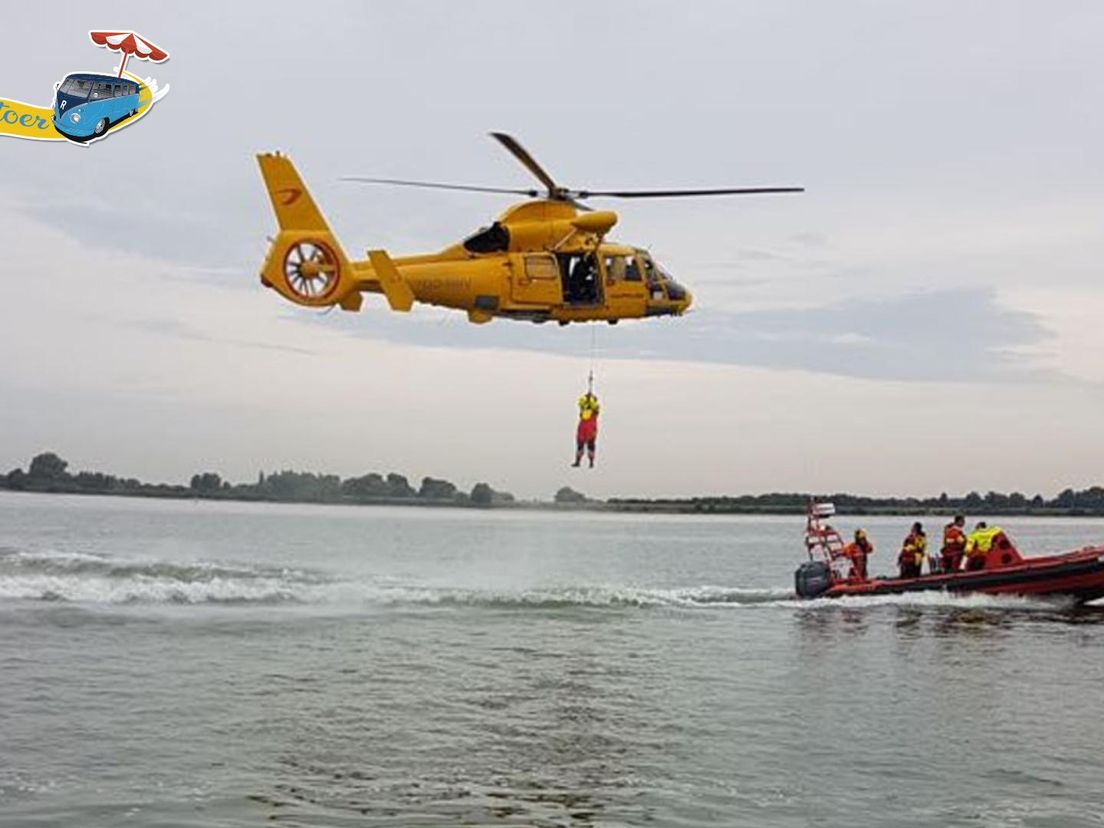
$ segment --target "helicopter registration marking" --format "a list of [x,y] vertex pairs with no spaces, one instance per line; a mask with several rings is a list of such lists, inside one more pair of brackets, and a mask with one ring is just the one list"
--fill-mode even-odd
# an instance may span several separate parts
[[470,289],[472,283],[470,277],[449,277],[447,278],[433,278],[411,279],[410,281],[413,287],[417,289]]

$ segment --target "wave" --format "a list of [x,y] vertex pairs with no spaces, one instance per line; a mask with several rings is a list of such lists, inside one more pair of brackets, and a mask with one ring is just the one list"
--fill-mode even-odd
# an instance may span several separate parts
[[189,604],[208,603],[254,603],[269,604],[310,602],[313,593],[325,588],[329,582],[325,576],[303,569],[227,565],[203,562],[177,564],[158,561],[119,560],[92,554],[68,552],[29,552],[0,548],[0,598],[116,604],[147,603]]

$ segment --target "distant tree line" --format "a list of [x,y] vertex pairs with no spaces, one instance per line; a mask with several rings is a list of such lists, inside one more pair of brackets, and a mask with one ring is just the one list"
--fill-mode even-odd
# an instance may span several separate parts
[[424,477],[416,490],[404,475],[371,473],[342,480],[339,476],[287,470],[266,474],[262,471],[254,483],[231,484],[217,473],[208,471],[193,475],[188,485],[153,484],[100,472],[83,471],[73,474],[68,471],[68,463],[54,452],[46,452],[33,457],[26,471],[19,467],[0,477],[0,487],[16,490],[68,493],[109,494],[157,497],[325,503],[403,503],[429,505],[461,505],[487,507],[512,504],[515,498],[510,493],[497,491],[485,482],[476,483],[470,491],[463,491],[450,481],[431,477]]
[[[516,504],[514,497],[481,481],[465,492],[448,480],[424,477],[417,489],[400,473],[372,473],[344,479],[336,475],[286,470],[257,476],[256,482],[233,484],[211,471],[194,474],[188,484],[154,484],[95,471],[68,472],[68,462],[51,451],[34,456],[26,470],[15,469],[0,477],[0,488],[42,492],[102,494],[154,497],[325,503],[378,503],[488,507]],[[803,514],[810,499],[833,502],[841,514],[933,514],[1075,516],[1104,516],[1104,487],[1094,486],[1080,491],[1068,488],[1051,498],[1014,492],[1007,494],[991,491],[984,495],[975,491],[958,498],[943,493],[936,497],[872,497],[852,494],[778,493],[732,496],[708,496],[679,499],[617,498],[601,501],[592,499],[566,486],[554,493],[556,507],[638,512]]]
[[873,497],[843,493],[825,494],[803,493],[773,493],[754,495],[665,499],[622,498],[606,500],[606,508],[617,511],[656,511],[718,513],[803,513],[811,499],[834,502],[838,512],[845,514],[946,514],[1104,516],[1104,487],[1093,486],[1083,490],[1066,489],[1049,500],[1038,493],[1030,497],[1020,492],[1008,494],[991,491],[984,495],[973,491],[961,497],[953,497],[944,492],[937,497]]
[[583,494],[567,486],[563,486],[554,494],[554,502],[558,504],[567,505],[575,505],[587,503],[589,499]]

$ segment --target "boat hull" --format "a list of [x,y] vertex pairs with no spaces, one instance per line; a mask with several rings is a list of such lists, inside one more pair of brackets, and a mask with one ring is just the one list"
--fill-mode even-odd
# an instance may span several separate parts
[[878,577],[863,581],[836,582],[818,597],[831,597],[896,594],[927,591],[1069,597],[1078,602],[1086,602],[1104,597],[1104,547],[1092,547],[1062,555],[1040,558],[1026,558],[1009,565],[968,572],[926,575],[914,578],[894,578]]

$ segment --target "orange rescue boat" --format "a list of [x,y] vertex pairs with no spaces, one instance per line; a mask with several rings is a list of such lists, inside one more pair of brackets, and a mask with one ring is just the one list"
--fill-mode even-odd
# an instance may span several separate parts
[[996,535],[986,555],[984,567],[976,570],[934,573],[908,578],[878,576],[866,577],[857,571],[838,532],[825,521],[835,513],[833,504],[811,502],[808,510],[805,543],[809,559],[795,570],[796,595],[802,598],[833,598],[846,596],[877,595],[927,591],[1067,597],[1081,603],[1104,597],[1104,546],[1093,546],[1062,554],[1040,557],[1023,557],[1009,538],[1002,532]]

